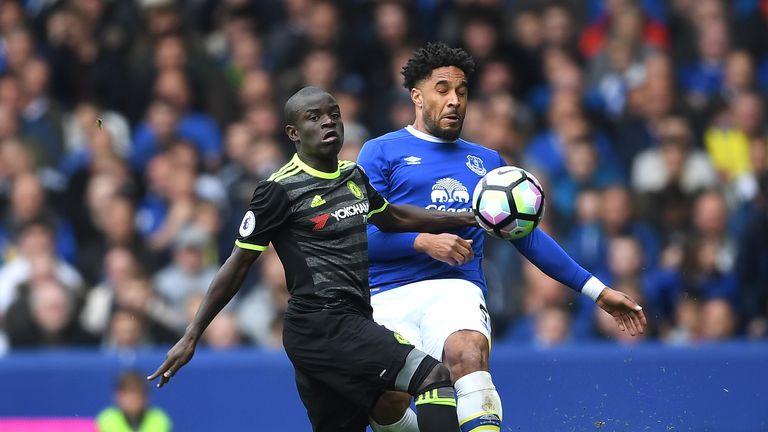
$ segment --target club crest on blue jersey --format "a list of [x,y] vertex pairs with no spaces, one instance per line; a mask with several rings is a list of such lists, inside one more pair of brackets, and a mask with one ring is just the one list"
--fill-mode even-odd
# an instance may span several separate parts
[[481,158],[473,155],[467,155],[467,159],[466,166],[472,171],[481,176],[486,175],[487,171],[485,167]]

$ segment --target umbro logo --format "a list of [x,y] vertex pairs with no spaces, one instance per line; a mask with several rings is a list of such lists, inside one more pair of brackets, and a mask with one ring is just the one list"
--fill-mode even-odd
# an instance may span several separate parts
[[319,195],[315,195],[311,202],[310,207],[313,208],[320,206],[326,203],[326,201]]
[[417,165],[421,164],[421,158],[419,157],[414,156],[411,156],[403,158],[403,160],[406,164],[407,165]]

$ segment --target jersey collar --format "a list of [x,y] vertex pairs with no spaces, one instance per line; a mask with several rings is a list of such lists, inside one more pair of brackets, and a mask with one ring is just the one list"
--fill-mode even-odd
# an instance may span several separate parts
[[334,179],[340,177],[340,170],[338,166],[335,172],[330,173],[321,171],[311,167],[301,160],[298,156],[298,153],[293,155],[292,162],[299,166],[302,170],[311,175],[315,177],[326,179]]
[[423,132],[416,129],[411,125],[407,125],[405,128],[407,131],[416,137],[428,141],[438,143],[452,143],[456,141],[450,141],[438,138],[429,134]]

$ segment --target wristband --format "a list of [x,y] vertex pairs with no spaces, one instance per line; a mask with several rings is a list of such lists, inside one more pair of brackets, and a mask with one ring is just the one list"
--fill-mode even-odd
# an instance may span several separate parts
[[597,299],[602,292],[607,286],[603,283],[596,277],[592,276],[587,281],[581,289],[581,293],[592,299],[593,301],[597,301]]

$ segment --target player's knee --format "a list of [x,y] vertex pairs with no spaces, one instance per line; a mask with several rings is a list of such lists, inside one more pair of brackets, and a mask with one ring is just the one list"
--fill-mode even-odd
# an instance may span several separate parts
[[410,395],[417,396],[426,391],[443,387],[452,387],[450,371],[447,367],[434,358],[417,349],[412,349],[406,358],[403,366],[395,378],[393,389],[399,391],[407,391]]
[[444,362],[449,367],[454,381],[470,373],[480,371],[488,371],[489,346],[487,337],[481,333],[474,331],[460,331],[451,335],[446,341],[444,348]]
[[382,394],[377,401],[371,413],[371,417],[379,424],[385,425],[394,423],[401,419],[410,405],[411,396],[408,393],[389,391]]
[[443,363],[437,363],[422,381],[416,390],[416,394],[419,394],[427,390],[439,387],[446,387],[451,386],[451,375],[449,370]]

